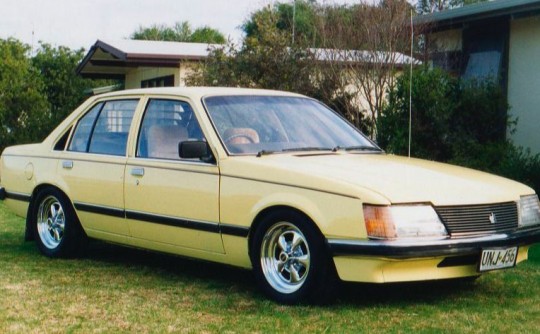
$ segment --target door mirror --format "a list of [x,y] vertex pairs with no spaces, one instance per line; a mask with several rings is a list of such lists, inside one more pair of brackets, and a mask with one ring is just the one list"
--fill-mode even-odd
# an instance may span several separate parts
[[183,141],[179,143],[179,154],[180,158],[185,159],[199,159],[205,162],[213,162],[214,160],[210,150],[207,142],[203,141]]

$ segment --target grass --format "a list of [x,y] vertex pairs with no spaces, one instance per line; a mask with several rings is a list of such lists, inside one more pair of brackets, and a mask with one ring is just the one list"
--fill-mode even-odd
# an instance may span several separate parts
[[455,282],[438,282],[386,285],[348,284],[343,286],[334,304],[326,306],[282,306],[267,300],[260,294],[249,271],[137,250],[96,242],[91,243],[88,253],[82,258],[70,260],[52,260],[39,255],[34,243],[23,242],[24,221],[11,213],[0,203],[0,333],[125,333],[243,333],[247,332],[384,333],[538,333],[540,329],[540,244],[532,248],[528,261],[511,270],[493,272],[483,276],[473,283]]

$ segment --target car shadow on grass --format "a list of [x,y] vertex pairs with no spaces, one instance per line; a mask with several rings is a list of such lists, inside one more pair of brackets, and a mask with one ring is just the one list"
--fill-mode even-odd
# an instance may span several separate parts
[[[150,271],[155,275],[175,281],[194,282],[200,282],[205,288],[219,292],[225,289],[233,293],[241,293],[244,297],[265,300],[258,288],[253,275],[251,271],[230,266],[137,249],[114,245],[98,241],[92,241],[83,255],[83,259],[116,265],[122,270],[131,270],[145,272]],[[359,307],[371,307],[375,305],[401,305],[417,303],[430,303],[454,297],[462,297],[473,293],[478,283],[473,280],[441,280],[409,283],[372,284],[339,282],[337,286],[335,297],[330,302],[317,306],[326,307],[335,307],[339,305]]]
[[339,296],[337,300],[340,304],[348,304],[360,306],[389,305],[394,305],[420,303],[435,303],[457,297],[462,297],[473,294],[479,283],[473,280],[461,279],[428,281],[397,283],[376,284],[360,283],[350,283],[342,282],[340,287]]
[[203,282],[210,287],[214,286],[221,289],[232,285],[239,286],[239,290],[246,290],[256,292],[256,286],[251,271],[221,264],[162,253],[147,250],[125,247],[94,240],[92,240],[82,255],[82,258],[89,260],[116,265],[122,268],[129,268],[135,271],[150,271],[157,275],[174,279],[193,281],[195,280]]

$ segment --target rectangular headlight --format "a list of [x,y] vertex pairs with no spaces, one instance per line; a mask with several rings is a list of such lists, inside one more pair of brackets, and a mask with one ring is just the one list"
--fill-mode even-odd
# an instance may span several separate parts
[[424,238],[444,238],[448,235],[445,227],[439,217],[431,205],[406,205],[380,206],[364,205],[364,218],[368,235],[370,238],[383,239],[413,238],[421,237]]
[[519,227],[529,227],[535,225],[540,225],[540,207],[539,200],[537,195],[530,195],[526,196],[521,196],[519,203]]

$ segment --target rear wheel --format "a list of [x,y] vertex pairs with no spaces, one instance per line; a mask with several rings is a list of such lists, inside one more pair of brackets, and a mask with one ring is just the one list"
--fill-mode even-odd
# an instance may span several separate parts
[[297,212],[280,210],[272,213],[265,217],[255,232],[251,250],[252,262],[256,278],[263,291],[271,298],[281,303],[292,304],[311,301],[318,301],[325,298],[332,287],[332,265],[325,246],[324,239],[307,218]]
[[49,257],[69,257],[75,255],[80,248],[85,237],[71,204],[65,195],[56,189],[52,188],[48,188],[40,191],[37,195],[33,206],[34,208],[33,217],[34,233],[37,246],[41,253]]

